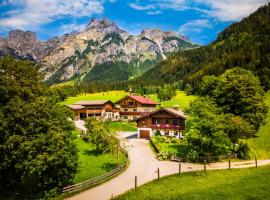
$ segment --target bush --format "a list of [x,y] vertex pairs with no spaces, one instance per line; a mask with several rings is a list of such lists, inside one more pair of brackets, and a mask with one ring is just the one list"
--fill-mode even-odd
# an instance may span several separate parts
[[250,148],[247,143],[241,142],[240,142],[237,152],[237,157],[241,159],[245,159],[245,160],[250,158],[249,151],[250,153]]

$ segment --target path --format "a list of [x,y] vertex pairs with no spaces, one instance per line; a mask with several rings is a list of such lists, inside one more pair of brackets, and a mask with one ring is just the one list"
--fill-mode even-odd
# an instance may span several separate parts
[[[130,164],[126,171],[121,174],[115,178],[105,183],[98,186],[85,191],[78,194],[67,199],[70,200],[105,200],[109,199],[113,196],[119,195],[125,192],[130,189],[134,188],[134,177],[137,176],[138,186],[153,180],[157,178],[157,168],[161,169],[160,170],[160,176],[163,176],[171,174],[178,173],[179,168],[179,164],[175,162],[165,161],[158,161],[150,148],[147,140],[138,139],[129,136],[127,140],[129,156],[130,160]],[[203,170],[204,166],[200,164],[184,163],[182,166],[182,171],[188,171]],[[254,162],[250,161],[244,162],[236,162],[232,163],[232,168],[241,168],[254,166]],[[207,165],[207,169],[224,169],[228,168],[228,163],[216,163]],[[270,164],[270,160],[266,160],[262,161],[258,161],[258,165],[263,165]]]

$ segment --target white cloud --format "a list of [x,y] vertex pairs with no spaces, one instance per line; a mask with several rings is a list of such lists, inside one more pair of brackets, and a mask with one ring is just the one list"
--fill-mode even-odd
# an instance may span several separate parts
[[179,33],[185,35],[190,35],[190,33],[194,34],[195,33],[200,33],[205,29],[209,29],[213,28],[213,26],[209,20],[205,19],[198,19],[186,23],[182,25],[179,29]]
[[157,15],[162,14],[162,11],[156,10],[158,11],[148,11],[147,14],[150,15]]
[[[134,3],[129,4],[133,9],[138,10],[146,10],[148,12],[160,12],[163,10],[169,9],[178,11],[189,10],[187,9],[195,10],[202,13],[214,18],[220,21],[236,21],[240,20],[256,10],[259,7],[270,1],[268,0],[189,0],[191,1],[185,0],[153,0],[143,1],[135,0],[136,4]],[[145,6],[141,5],[140,2],[147,3]]]
[[14,6],[15,10],[4,13],[6,17],[1,19],[0,20],[0,26],[10,29],[15,29],[13,28],[22,29],[36,29],[43,25],[51,22],[57,19],[67,17],[77,18],[86,16],[90,16],[94,14],[102,14],[104,9],[103,6],[104,1],[102,0],[49,0],[10,0],[5,4]]
[[66,24],[62,26],[61,26],[60,30],[61,28],[61,34],[59,35],[62,35],[66,33],[70,33],[76,31],[76,32],[80,32],[84,30],[87,24],[79,24],[73,23],[71,24]]
[[137,10],[145,10],[154,9],[154,6],[150,5],[146,5],[144,6],[133,3],[130,3],[129,6],[134,9]]
[[240,20],[244,17],[248,16],[251,13],[255,11],[261,6],[270,1],[268,0],[217,0],[196,0],[197,3],[200,3],[208,6],[210,9],[205,11],[208,15],[218,19],[218,20],[223,21],[236,21]]

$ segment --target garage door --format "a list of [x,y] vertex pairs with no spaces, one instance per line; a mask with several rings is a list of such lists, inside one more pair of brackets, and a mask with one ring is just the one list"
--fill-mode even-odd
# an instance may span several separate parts
[[148,138],[146,139],[150,138],[150,131],[148,130],[140,130],[140,138]]

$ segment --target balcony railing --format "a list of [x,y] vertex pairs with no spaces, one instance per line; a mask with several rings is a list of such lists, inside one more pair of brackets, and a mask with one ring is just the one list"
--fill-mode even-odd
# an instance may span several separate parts
[[185,126],[179,125],[171,125],[167,124],[163,125],[159,124],[153,124],[151,127],[154,129],[169,129],[180,130],[184,130],[185,128]]
[[120,112],[120,115],[145,115],[148,113],[142,112],[136,112],[128,111],[126,112]]

